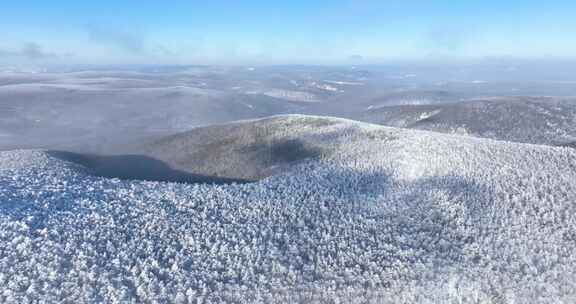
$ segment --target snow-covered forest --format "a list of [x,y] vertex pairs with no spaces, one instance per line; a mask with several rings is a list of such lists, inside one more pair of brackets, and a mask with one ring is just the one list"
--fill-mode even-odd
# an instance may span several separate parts
[[236,128],[249,127],[256,122],[278,131],[269,133],[268,141],[297,138],[323,151],[319,156],[301,160],[253,183],[216,185],[134,181],[94,176],[89,169],[53,157],[40,150],[0,151],[0,303],[87,302],[112,303],[315,303],[571,303],[576,302],[576,204],[576,150],[514,143],[379,126],[332,118],[330,123],[314,123],[320,118],[308,116],[279,116],[265,120],[239,123]]

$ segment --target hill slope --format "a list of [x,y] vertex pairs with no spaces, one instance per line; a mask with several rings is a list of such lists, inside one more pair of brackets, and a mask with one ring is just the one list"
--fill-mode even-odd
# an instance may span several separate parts
[[288,116],[277,116],[265,119],[196,128],[191,131],[167,137],[140,147],[139,151],[143,151],[145,155],[165,162],[172,167],[180,170],[207,175],[250,180],[256,180],[273,175],[301,162],[335,152],[334,144],[335,132],[350,125],[350,121],[340,119],[309,116],[290,115]]
[[428,130],[448,133],[456,133],[509,141],[553,145],[569,145],[576,142],[576,99],[566,99],[530,97],[503,97],[498,98],[473,100],[459,103],[435,105],[408,105],[385,107],[367,110],[357,117],[361,120],[390,126]]
[[[510,143],[377,126],[339,119],[302,116],[289,116],[222,126],[224,133],[236,128],[249,130],[259,123],[280,130],[264,137],[270,142],[299,139],[321,150],[321,155],[306,159],[254,184],[200,185],[129,181],[90,176],[84,168],[59,160],[39,151],[0,152],[0,302],[25,302],[29,300],[84,302],[156,302],[217,301],[258,302],[328,302],[336,298],[349,303],[433,303],[572,302],[576,296],[576,226],[573,219],[576,211],[576,150]],[[233,152],[239,142],[221,143],[223,149],[230,144]],[[224,158],[232,152],[217,152]]]

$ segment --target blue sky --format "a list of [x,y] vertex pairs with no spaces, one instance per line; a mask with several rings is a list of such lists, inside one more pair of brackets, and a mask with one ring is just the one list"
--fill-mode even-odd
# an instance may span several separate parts
[[308,1],[301,0],[281,1],[236,1],[213,0],[209,1],[109,0],[89,1],[67,0],[19,0],[0,3],[0,62],[93,63],[135,63],[228,64],[309,63],[386,62],[400,60],[435,60],[498,57],[540,58],[545,57],[573,57],[576,53],[576,1],[487,0],[483,1],[429,0],[414,1],[356,0]]

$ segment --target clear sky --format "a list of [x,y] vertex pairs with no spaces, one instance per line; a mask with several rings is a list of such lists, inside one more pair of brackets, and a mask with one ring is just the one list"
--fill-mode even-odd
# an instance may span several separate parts
[[256,0],[247,1],[239,0],[85,0],[4,0],[0,6],[0,63],[20,62],[112,64],[125,63],[223,64],[312,63],[382,62],[398,60],[426,60],[494,57],[576,57],[576,1],[545,0],[487,0],[481,1],[451,0],[390,1],[382,0],[292,0],[288,1]]

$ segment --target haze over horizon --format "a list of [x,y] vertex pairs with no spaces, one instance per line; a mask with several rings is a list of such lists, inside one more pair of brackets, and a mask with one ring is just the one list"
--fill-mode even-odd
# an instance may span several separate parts
[[457,61],[482,58],[551,58],[572,59],[576,48],[571,29],[576,28],[576,20],[572,17],[576,4],[570,1],[510,1],[456,2],[439,0],[417,1],[336,0],[329,3],[298,0],[289,2],[245,1],[232,3],[220,0],[206,2],[177,0],[169,3],[152,1],[113,1],[83,2],[64,0],[48,1],[4,2],[0,14],[0,64],[60,64],[64,63],[93,64],[353,64],[414,60],[435,61]]

